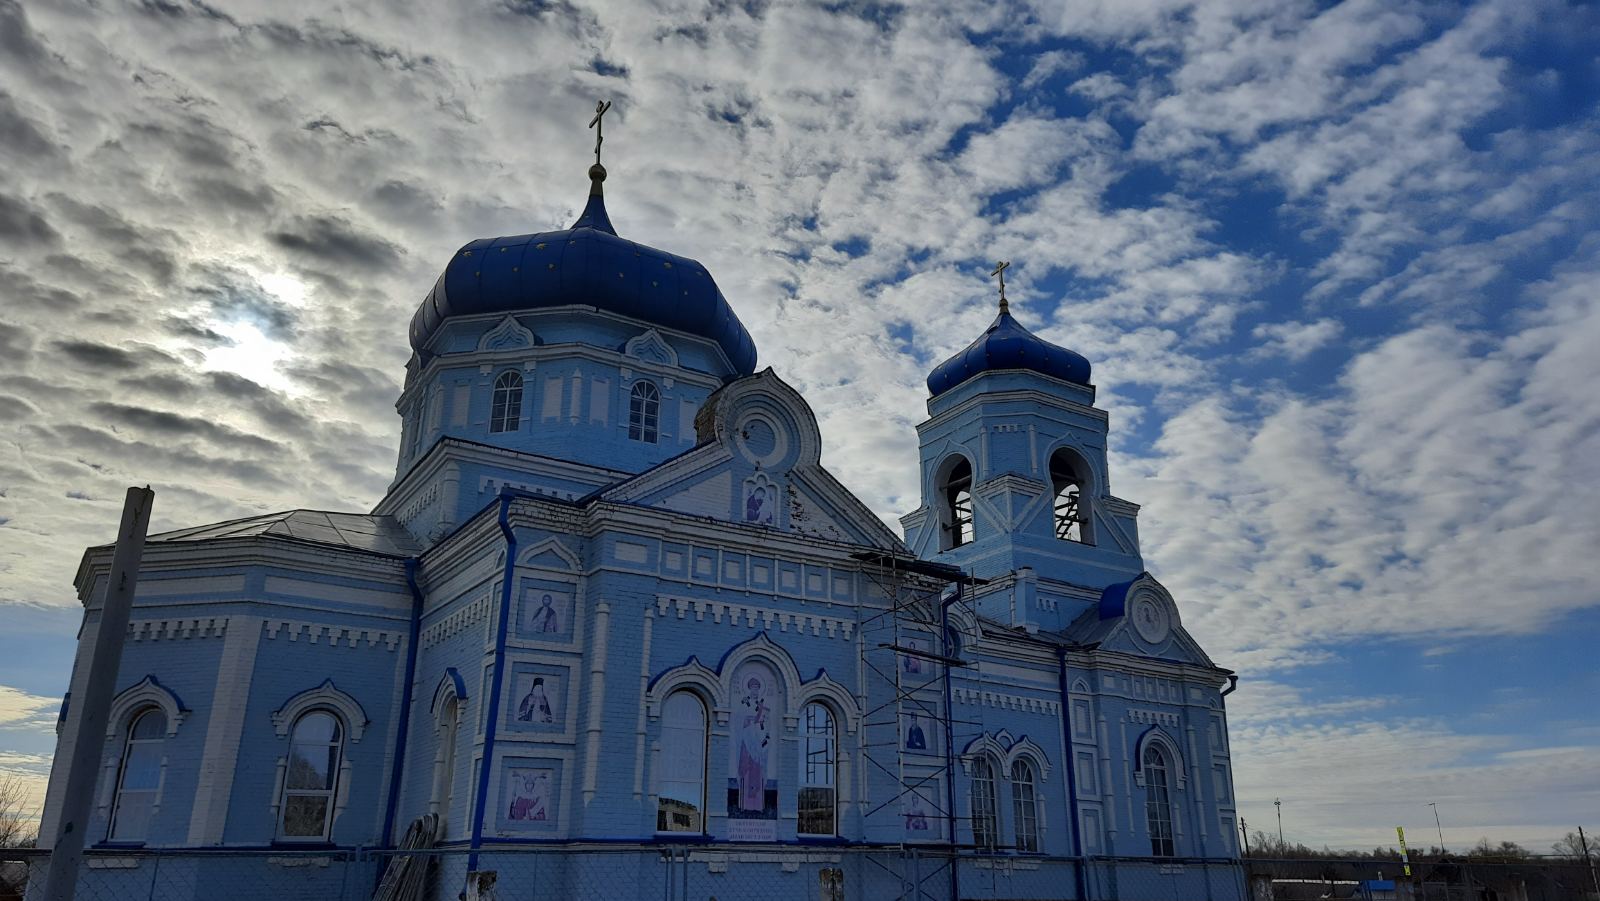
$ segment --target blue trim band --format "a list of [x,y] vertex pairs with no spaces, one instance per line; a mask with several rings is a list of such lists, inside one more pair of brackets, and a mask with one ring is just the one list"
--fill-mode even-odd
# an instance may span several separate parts
[[[1071,709],[1065,648],[1057,647],[1058,679],[1062,710],[1061,720],[1065,745],[1065,767],[1069,806],[1070,830],[1073,857],[1081,861],[1083,857],[1081,835],[1081,824],[1075,772],[1075,752],[1071,727]],[[1077,898],[1083,901],[1087,899],[1084,867],[1081,862],[1074,870]]]
[[487,815],[488,792],[501,698],[503,669],[508,631],[517,545],[516,536],[509,523],[509,509],[512,498],[512,493],[502,492],[500,496],[499,526],[506,541],[506,554],[499,619],[492,667],[493,675],[486,711],[485,740],[479,775],[468,866],[468,872],[476,871],[479,851],[482,845],[484,820]]
[[416,572],[419,562],[415,556],[404,561],[406,583],[412,595],[413,605],[409,634],[404,685],[397,732],[395,759],[388,796],[382,837],[383,847],[393,848],[393,831],[405,763],[420,633],[420,622],[423,610],[424,599],[416,580]]

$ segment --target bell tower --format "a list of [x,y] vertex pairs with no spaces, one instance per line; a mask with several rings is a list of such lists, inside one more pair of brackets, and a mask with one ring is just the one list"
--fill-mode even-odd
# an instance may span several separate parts
[[929,418],[918,426],[922,506],[901,519],[909,546],[921,557],[962,567],[976,577],[1009,584],[1010,591],[986,591],[980,609],[997,619],[1032,628],[1062,628],[1094,601],[1105,586],[1132,578],[1144,571],[1137,538],[1137,506],[1112,495],[1107,460],[1108,415],[1096,406],[1089,362],[1081,355],[1037,338],[1013,318],[1003,291],[1004,263],[993,273],[1002,279],[999,315],[976,341],[929,374]]

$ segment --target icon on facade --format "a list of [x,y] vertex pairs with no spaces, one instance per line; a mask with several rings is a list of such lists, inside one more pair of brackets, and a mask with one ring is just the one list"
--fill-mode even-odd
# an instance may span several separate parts
[[915,713],[910,713],[906,730],[904,744],[905,750],[927,750],[926,736],[917,716]]
[[519,822],[536,822],[549,820],[549,801],[552,783],[552,771],[545,769],[520,769],[514,768],[509,770],[510,798],[507,820]]
[[774,841],[777,835],[777,781],[771,765],[776,739],[776,718],[773,711],[778,699],[776,678],[766,665],[752,662],[740,667],[733,682],[742,690],[733,717],[733,742],[728,783],[729,838],[741,841]]
[[516,627],[517,636],[524,638],[547,641],[564,641],[571,637],[572,617],[572,595],[566,592],[525,584],[521,592]]
[[517,719],[520,721],[547,724],[555,724],[555,719],[545,687],[545,678],[535,676],[528,691],[523,697],[518,708]]

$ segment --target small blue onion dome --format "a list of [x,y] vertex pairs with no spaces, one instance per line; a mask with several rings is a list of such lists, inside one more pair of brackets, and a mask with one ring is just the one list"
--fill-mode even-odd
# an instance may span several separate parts
[[1010,314],[1003,305],[1000,314],[979,338],[969,346],[935,368],[926,380],[931,396],[936,397],[986,371],[1019,369],[1031,371],[1087,387],[1090,383],[1091,367],[1089,361],[1081,355],[1039,338],[1020,325]]
[[756,364],[756,346],[704,266],[696,261],[619,238],[606,213],[603,198],[604,167],[596,165],[590,169],[591,191],[586,207],[570,230],[475,240],[461,247],[413,316],[408,330],[412,349],[421,351],[451,316],[514,312],[583,304],[711,340],[721,347],[738,376],[753,374]]

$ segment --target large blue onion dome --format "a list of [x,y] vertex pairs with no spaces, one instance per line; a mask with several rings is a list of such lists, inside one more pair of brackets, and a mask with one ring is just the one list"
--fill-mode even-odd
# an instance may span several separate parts
[[721,347],[738,376],[755,372],[757,348],[708,272],[699,262],[619,238],[605,210],[602,187],[606,172],[599,164],[590,168],[591,190],[586,208],[571,228],[553,232],[475,240],[460,248],[414,315],[408,332],[413,349],[421,351],[450,317],[523,311],[583,304],[712,340]]
[[927,387],[934,398],[982,373],[997,370],[1027,370],[1088,387],[1090,383],[1091,367],[1089,361],[1080,354],[1038,338],[1013,319],[1003,298],[999,315],[976,341],[935,368],[927,378]]

